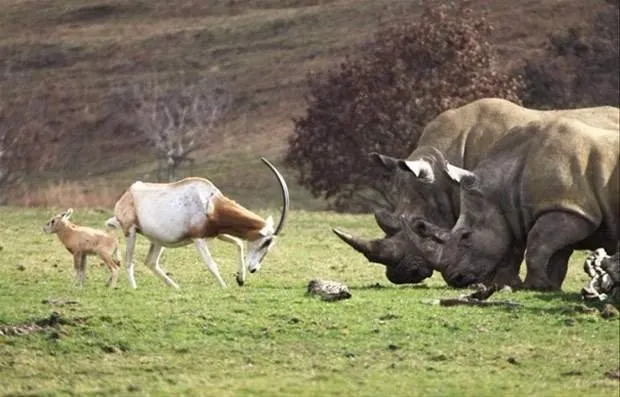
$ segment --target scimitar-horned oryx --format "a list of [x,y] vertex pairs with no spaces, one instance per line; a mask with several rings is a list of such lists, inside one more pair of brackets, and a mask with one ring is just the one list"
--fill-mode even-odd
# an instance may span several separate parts
[[[216,238],[236,245],[239,253],[239,262],[236,280],[239,285],[243,285],[246,277],[246,265],[251,274],[258,270],[264,257],[274,244],[277,236],[284,226],[289,206],[289,194],[287,185],[282,175],[268,160],[261,158],[274,174],[280,185],[282,193],[283,207],[280,219],[275,229],[273,219],[270,215],[266,220],[227,197],[208,179],[193,177],[170,183],[146,183],[138,181],[132,184],[116,203],[114,209],[114,216],[106,221],[107,226],[121,228],[126,238],[126,263],[129,281],[132,288],[136,288],[133,260],[136,234],[141,234],[151,241],[146,260],[147,266],[168,285],[178,289],[178,285],[164,272],[158,263],[164,247],[171,248],[184,246],[193,242],[208,269],[223,288],[226,284],[220,275],[217,263],[213,260],[205,240],[209,238]],[[247,252],[244,259],[244,241]]]

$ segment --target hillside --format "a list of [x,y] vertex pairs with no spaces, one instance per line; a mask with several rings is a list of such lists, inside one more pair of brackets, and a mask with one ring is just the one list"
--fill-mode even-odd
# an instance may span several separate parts
[[[153,179],[154,160],[143,139],[123,121],[116,99],[137,83],[156,76],[160,80],[172,79],[181,72],[189,76],[212,76],[225,83],[234,98],[232,109],[218,131],[218,137],[199,155],[193,168],[184,170],[184,174],[206,175],[233,197],[250,205],[270,206],[277,204],[278,194],[271,176],[260,164],[258,157],[264,156],[279,162],[286,147],[286,138],[292,131],[291,117],[302,114],[305,73],[333,65],[383,25],[417,17],[421,2],[408,0],[213,0],[206,1],[48,0],[0,0],[0,95],[5,98],[43,98],[45,116],[49,119],[54,138],[38,156],[49,156],[52,161],[28,178],[29,188],[13,192],[14,202],[35,204],[40,200],[54,202],[54,193],[44,187],[59,180],[78,181],[72,185],[71,196],[88,196],[104,205],[111,200],[134,178]],[[548,34],[587,22],[603,7],[604,1],[557,0],[521,1],[498,0],[492,1],[472,0],[472,8],[486,12],[495,29],[492,39],[498,50],[501,68],[513,68],[523,59],[540,50]],[[297,208],[320,208],[323,204],[294,185],[294,172],[285,169]],[[40,199],[41,191],[53,198]],[[23,200],[24,191],[31,197]]]

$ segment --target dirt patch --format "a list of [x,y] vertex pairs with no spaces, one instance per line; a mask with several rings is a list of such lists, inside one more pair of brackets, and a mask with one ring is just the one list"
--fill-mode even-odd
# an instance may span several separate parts
[[79,301],[69,299],[53,298],[47,298],[49,299],[44,299],[40,302],[43,304],[54,305],[58,306],[71,305],[79,304]]
[[70,319],[66,318],[61,314],[54,311],[47,317],[30,322],[18,324],[0,325],[0,336],[19,336],[26,335],[37,332],[52,331],[58,332],[63,325],[75,326],[86,321],[85,319]]
[[145,12],[149,9],[145,3],[141,2],[135,2],[135,4],[129,5],[110,3],[92,4],[94,5],[83,6],[70,10],[62,14],[59,19],[59,23],[95,22],[97,22],[121,16],[128,16]]
[[620,380],[620,366],[618,369],[607,371],[605,374],[606,377],[610,379],[616,379]]

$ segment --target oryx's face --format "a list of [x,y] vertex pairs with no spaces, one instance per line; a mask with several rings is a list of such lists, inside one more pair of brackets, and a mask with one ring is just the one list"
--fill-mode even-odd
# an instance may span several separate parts
[[42,228],[43,232],[48,233],[57,233],[59,224],[64,220],[68,220],[72,214],[73,209],[71,208],[51,218]]
[[245,259],[246,266],[249,272],[253,273],[259,270],[263,259],[267,253],[275,243],[276,236],[274,234],[273,220],[271,216],[266,220],[266,224],[260,232],[261,237],[253,241],[249,241],[247,247],[247,253]]

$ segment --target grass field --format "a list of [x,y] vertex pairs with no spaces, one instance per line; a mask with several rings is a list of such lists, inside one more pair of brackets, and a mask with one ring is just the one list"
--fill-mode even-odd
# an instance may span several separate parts
[[[605,372],[619,368],[619,320],[605,320],[598,314],[583,311],[578,292],[587,280],[582,271],[583,254],[574,255],[563,293],[516,292],[494,295],[490,300],[509,299],[522,304],[517,308],[441,307],[427,304],[423,300],[456,296],[462,292],[447,288],[437,275],[422,285],[399,287],[388,284],[379,265],[369,264],[360,255],[347,248],[329,231],[335,225],[368,236],[379,235],[371,216],[293,211],[281,239],[266,259],[260,272],[249,276],[247,285],[237,288],[233,277],[236,261],[233,248],[220,242],[211,243],[212,251],[230,288],[221,290],[190,247],[166,251],[162,264],[182,288],[178,292],[168,288],[142,265],[136,265],[137,290],[130,290],[123,271],[117,290],[105,289],[106,271],[91,258],[86,286],[81,289],[73,286],[71,258],[54,236],[43,234],[40,229],[54,210],[0,207],[0,329],[44,319],[56,311],[67,323],[25,335],[0,336],[0,395],[5,396],[135,396],[434,396],[608,396],[617,395],[619,381],[606,378]],[[352,299],[328,303],[304,295],[306,283],[314,277],[343,281],[351,287]],[[74,222],[98,227],[111,214],[77,209],[73,216]],[[146,239],[139,239],[137,259],[145,258]]]

